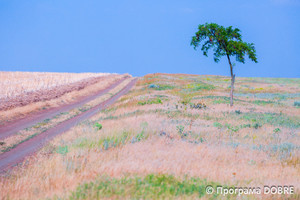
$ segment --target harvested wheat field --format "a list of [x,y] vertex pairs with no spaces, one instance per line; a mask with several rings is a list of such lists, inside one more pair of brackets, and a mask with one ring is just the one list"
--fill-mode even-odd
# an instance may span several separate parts
[[[80,106],[21,130],[7,138],[2,139],[0,161],[7,159],[10,152],[17,152],[36,138],[42,138],[44,133],[51,135],[55,127],[66,125],[73,120],[81,123],[71,125],[65,130],[43,143],[43,148],[33,149],[31,156],[27,156],[15,167],[11,166],[2,171],[0,183],[0,199],[201,199],[300,199],[300,79],[270,78],[236,78],[234,106],[230,107],[229,89],[230,81],[229,77],[179,74],[164,74],[156,73],[135,79],[128,75],[93,74],[81,75],[76,78],[60,81],[61,87],[85,80],[103,79],[105,83],[101,84],[104,88],[119,79],[117,84],[100,95]],[[290,191],[283,194],[272,194],[264,190],[273,186],[285,186]],[[78,98],[80,90],[75,90],[57,97],[67,102],[71,99],[73,94]],[[27,106],[57,100],[52,98],[25,105]],[[229,193],[229,188],[240,190],[240,195],[236,193]],[[256,189],[254,193],[247,193],[249,186]],[[40,89],[41,94],[52,87]],[[94,87],[85,90],[92,92]],[[211,186],[213,194],[207,189]],[[60,105],[56,102],[50,106]],[[261,188],[261,193],[256,192]]]
[[30,72],[0,72],[0,78],[1,82],[0,87],[0,102],[1,100],[0,109],[0,125],[4,125],[9,122],[18,119],[26,117],[31,113],[56,107],[76,101],[80,98],[89,95],[107,87],[114,82],[122,78],[127,75],[110,74],[106,73],[52,73]]

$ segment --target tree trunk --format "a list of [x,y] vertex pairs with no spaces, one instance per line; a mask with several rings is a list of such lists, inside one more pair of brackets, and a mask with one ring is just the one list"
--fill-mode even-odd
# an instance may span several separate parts
[[231,75],[231,84],[230,99],[230,105],[232,108],[233,104],[233,95],[234,85],[235,79],[235,75]]
[[233,96],[234,86],[235,78],[235,74],[233,74],[233,67],[231,63],[229,55],[227,55],[228,61],[230,66],[231,78],[231,84],[230,99],[230,105],[232,108],[233,104]]

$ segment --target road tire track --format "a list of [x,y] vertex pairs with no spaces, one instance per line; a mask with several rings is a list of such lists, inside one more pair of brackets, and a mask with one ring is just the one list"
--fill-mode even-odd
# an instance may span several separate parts
[[0,155],[0,174],[12,168],[23,161],[27,157],[32,155],[43,147],[48,141],[52,139],[56,136],[68,130],[82,121],[91,117],[108,106],[112,104],[119,98],[123,95],[127,93],[136,83],[137,79],[134,79],[115,95],[87,111],[80,114],[70,119],[65,121],[54,127],[46,131],[42,134],[40,134],[29,140],[20,144],[15,148],[11,150]]
[[46,119],[51,118],[60,113],[68,111],[74,108],[79,107],[101,96],[106,93],[120,84],[126,79],[129,77],[125,77],[118,80],[116,81],[112,84],[106,88],[101,90],[95,94],[85,97],[83,97],[78,100],[77,101],[70,104],[64,105],[57,107],[48,109],[48,110],[36,112],[37,113],[30,114],[25,118],[5,124],[4,126],[0,126],[0,140],[8,137],[12,135],[25,128],[33,126],[33,125],[43,121]]

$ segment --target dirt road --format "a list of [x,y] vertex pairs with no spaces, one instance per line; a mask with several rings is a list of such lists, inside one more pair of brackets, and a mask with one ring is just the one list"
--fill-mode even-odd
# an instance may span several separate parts
[[58,114],[62,112],[65,112],[74,108],[79,107],[92,100],[106,93],[110,90],[114,88],[126,79],[126,77],[123,78],[115,82],[111,85],[105,89],[101,90],[95,94],[85,97],[83,97],[79,99],[75,102],[67,105],[64,105],[46,110],[37,112],[30,115],[27,115],[26,118],[21,119],[4,125],[5,126],[0,126],[0,140],[8,137],[14,134],[23,129],[31,126],[44,120],[48,118],[51,118]]
[[68,130],[80,122],[84,120],[89,118],[101,110],[106,108],[107,106],[112,104],[120,97],[129,91],[133,87],[137,80],[138,79],[134,79],[120,91],[115,95],[109,99],[101,103],[87,111],[80,114],[75,117],[65,121],[43,133],[38,135],[27,141],[20,144],[13,149],[7,152],[0,155],[0,172],[4,172],[10,169],[19,163],[20,163],[28,156],[32,155],[46,144],[46,142],[50,140],[56,136]]

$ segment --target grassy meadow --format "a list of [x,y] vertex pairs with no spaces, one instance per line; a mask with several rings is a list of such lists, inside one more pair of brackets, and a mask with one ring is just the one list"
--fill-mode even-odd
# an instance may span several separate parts
[[256,195],[245,195],[241,198],[234,195],[206,194],[205,189],[207,185],[229,187],[261,187],[265,185],[293,185],[297,191],[293,195],[281,196],[266,195],[258,198],[271,199],[300,199],[300,189],[300,79],[270,78],[236,78],[233,108],[229,106],[230,78],[221,76],[204,76],[180,74],[150,74],[140,78],[134,88],[115,103],[88,120],[84,121],[64,134],[57,137],[46,146],[34,157],[30,158],[8,176],[1,177],[0,186],[0,199],[199,199],[222,199],[226,198],[257,199]]

